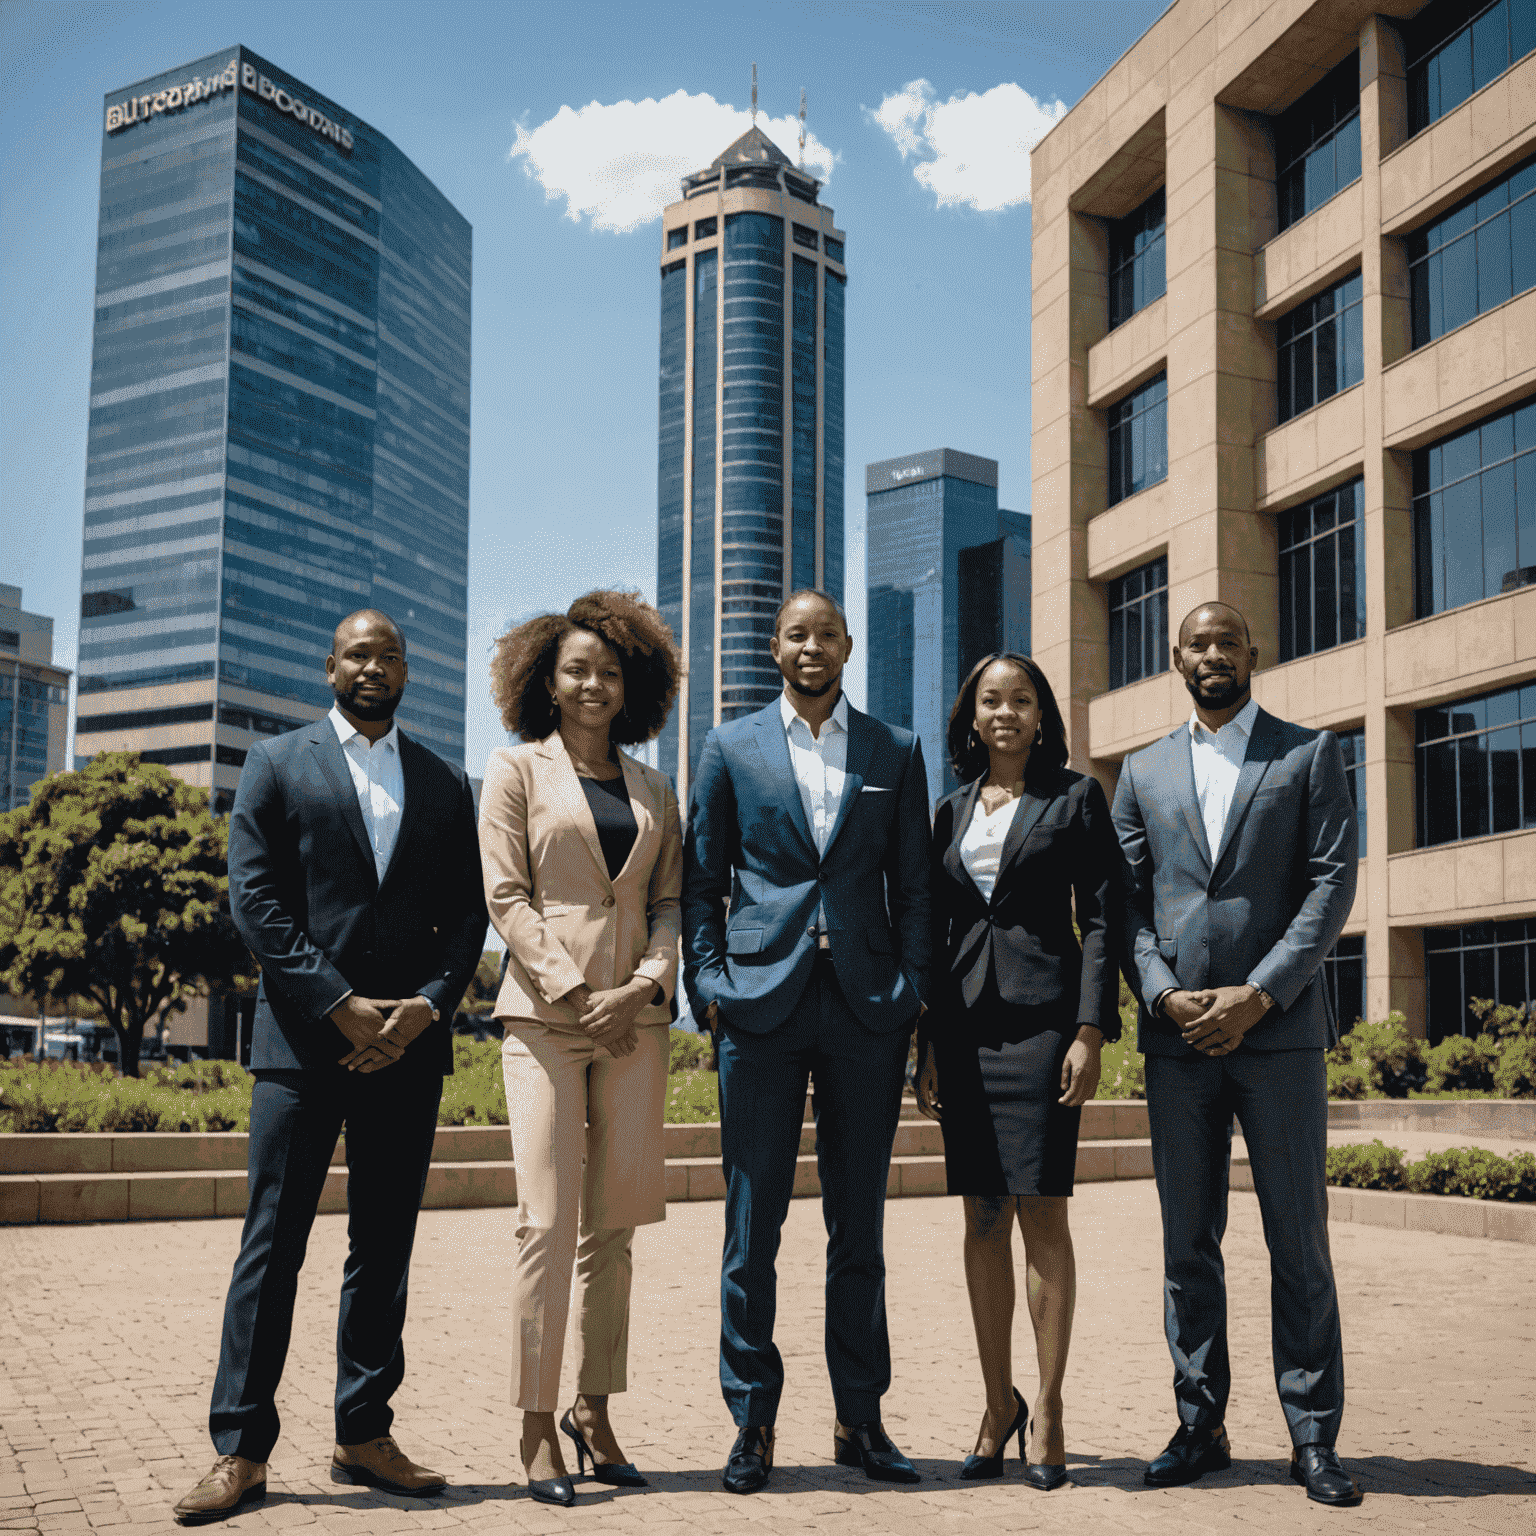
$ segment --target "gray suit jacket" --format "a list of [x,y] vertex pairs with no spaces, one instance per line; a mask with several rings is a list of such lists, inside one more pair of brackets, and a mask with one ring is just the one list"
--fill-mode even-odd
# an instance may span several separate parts
[[1112,814],[1128,866],[1124,929],[1128,978],[1140,997],[1139,1047],[1148,1054],[1195,1055],[1169,1019],[1151,1016],[1148,1006],[1165,990],[1251,983],[1274,997],[1277,1007],[1247,1034],[1242,1047],[1263,1051],[1325,1047],[1338,1039],[1338,1027],[1319,971],[1351,912],[1357,877],[1357,825],[1337,736],[1281,721],[1259,709],[1219,849],[1209,849],[1195,789],[1189,732],[1186,724],[1124,762]]

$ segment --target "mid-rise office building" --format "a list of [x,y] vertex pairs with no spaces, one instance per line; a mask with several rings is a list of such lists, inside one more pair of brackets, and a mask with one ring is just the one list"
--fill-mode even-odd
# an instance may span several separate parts
[[463,762],[469,447],[471,231],[465,219],[389,140],[348,110],[238,46],[106,96],[86,491],[76,755],[135,747],[228,804],[250,745],[318,717],[331,705],[322,667],[337,620],[358,607],[379,606],[400,621],[408,642],[412,683],[399,718],[420,741],[452,762]]
[[53,618],[24,610],[22,588],[0,583],[0,813],[29,804],[32,786],[40,779],[64,768],[70,671],[52,665]]
[[820,183],[798,168],[755,125],[707,168],[683,180],[681,200],[665,209],[662,232],[658,484],[658,606],[677,637],[686,664],[682,692],[659,743],[659,766],[674,778],[682,801],[707,733],[716,724],[763,707],[783,686],[767,649],[777,608],[790,591],[814,586],[842,599],[844,545],[843,456],[845,236],[818,197]]
[[998,462],[945,448],[872,463],[866,467],[867,699],[870,714],[916,732],[921,738],[932,800],[956,787],[945,744],[949,712],[961,684],[979,658],[997,650],[1030,651],[1031,518],[998,507]]
[[1223,599],[1247,614],[1260,655],[1254,697],[1274,714],[1341,734],[1356,800],[1362,860],[1357,902],[1328,970],[1343,1020],[1400,1009],[1430,1039],[1476,1029],[1469,998],[1536,999],[1536,771],[1525,799],[1536,728],[1536,4],[1419,5],[1407,0],[1276,0],[1259,5],[1177,0],[1033,151],[1033,454],[1036,652],[1065,702],[1074,762],[1113,785],[1124,757],[1182,723],[1192,705],[1169,659],[1179,620],[1202,600]]

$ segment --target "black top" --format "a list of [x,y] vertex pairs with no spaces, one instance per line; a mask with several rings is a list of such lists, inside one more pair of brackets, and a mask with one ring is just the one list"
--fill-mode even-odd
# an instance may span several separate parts
[[638,826],[629,799],[624,777],[622,773],[611,779],[599,780],[581,776],[580,781],[593,816],[610,880],[615,879],[623,867],[638,836]]

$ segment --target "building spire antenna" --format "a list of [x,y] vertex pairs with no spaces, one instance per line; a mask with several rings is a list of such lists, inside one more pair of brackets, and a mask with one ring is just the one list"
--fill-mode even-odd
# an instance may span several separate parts
[[805,162],[807,104],[807,93],[803,86],[800,93],[799,126],[798,142],[799,150],[798,167],[803,171]]
[[752,71],[751,84],[751,114],[752,126],[756,126],[758,111],[758,95],[757,66],[755,62],[751,66]]

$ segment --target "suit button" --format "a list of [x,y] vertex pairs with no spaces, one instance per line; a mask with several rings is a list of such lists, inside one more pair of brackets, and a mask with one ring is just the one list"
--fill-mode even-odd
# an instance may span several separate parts
[[813,924],[807,928],[807,932],[808,936],[816,937],[818,931],[815,925]]
[[606,908],[611,908],[615,906],[615,898],[611,895],[604,898],[602,904]]

